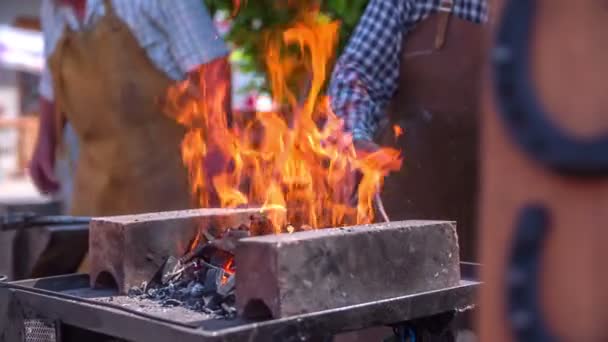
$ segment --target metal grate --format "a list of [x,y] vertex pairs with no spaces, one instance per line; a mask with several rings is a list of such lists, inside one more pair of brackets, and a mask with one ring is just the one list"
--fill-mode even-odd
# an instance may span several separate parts
[[57,336],[56,327],[54,323],[50,323],[39,319],[24,319],[24,342],[57,342]]

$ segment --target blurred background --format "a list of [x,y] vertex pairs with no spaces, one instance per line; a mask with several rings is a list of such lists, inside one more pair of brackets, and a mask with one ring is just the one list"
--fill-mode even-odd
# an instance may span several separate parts
[[[47,202],[52,200],[61,201],[65,196],[53,199],[46,198],[36,191],[27,176],[27,165],[31,155],[37,133],[38,99],[37,89],[40,73],[43,67],[43,41],[40,27],[39,12],[41,0],[5,0],[0,3],[0,205],[21,202]],[[232,17],[233,0],[202,0],[213,14],[218,31],[227,38],[233,49],[231,59],[233,66],[233,108],[237,111],[266,110],[272,107],[272,101],[268,95],[263,56],[263,31],[278,28],[292,20],[296,12],[274,7],[271,0],[251,1],[241,8],[238,16]],[[320,15],[330,18],[338,18],[342,21],[340,49],[345,45],[368,0],[332,0],[323,2],[323,7]],[[59,163],[58,167],[63,174],[69,172],[69,166]],[[64,191],[69,192],[69,184]]]

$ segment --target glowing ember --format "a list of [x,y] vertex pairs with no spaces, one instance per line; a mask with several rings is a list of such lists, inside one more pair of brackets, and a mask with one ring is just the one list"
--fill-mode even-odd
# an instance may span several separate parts
[[295,232],[295,227],[291,225],[287,225],[286,230],[287,233],[291,234]]
[[[219,78],[212,84],[187,80],[170,89],[168,112],[180,123],[189,129],[182,142],[182,158],[188,170],[192,193],[201,207],[208,207],[216,196],[220,207],[263,206],[277,233],[307,225],[313,228],[336,227],[345,225],[371,223],[374,218],[373,198],[380,191],[385,175],[402,167],[399,151],[385,148],[363,155],[357,155],[350,135],[344,133],[342,123],[330,109],[329,100],[320,94],[329,74],[328,66],[333,57],[339,31],[339,23],[319,20],[318,8],[308,8],[300,13],[296,22],[284,31],[267,34],[266,61],[274,101],[283,109],[279,112],[259,112],[251,121],[228,126],[221,98],[230,90],[227,82]],[[303,81],[294,86],[291,81],[293,75],[304,75]],[[356,171],[362,174],[357,188]],[[222,156],[226,163],[217,163],[218,155]],[[219,172],[210,172],[210,166],[220,168]]]
[[228,262],[223,266],[224,273],[222,276],[221,280],[221,284],[226,284],[228,281],[231,275],[233,275],[235,272],[234,267],[233,269],[234,259],[232,258],[230,258]]
[[196,235],[195,237],[190,244],[188,251],[191,251],[195,249],[199,244],[201,240],[202,236],[202,231],[199,230]]

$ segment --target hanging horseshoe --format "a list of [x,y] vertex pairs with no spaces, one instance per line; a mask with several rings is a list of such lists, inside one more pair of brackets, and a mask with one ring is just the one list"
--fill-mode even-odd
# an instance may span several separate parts
[[550,169],[568,176],[606,176],[608,169],[608,136],[602,136],[584,140],[571,137],[552,122],[538,101],[530,76],[530,41],[537,0],[509,0],[505,7],[501,25],[498,32],[498,40],[493,52],[496,97],[500,110],[500,114],[512,137],[530,156]]
[[512,249],[507,278],[508,317],[518,342],[550,342],[558,340],[550,332],[545,323],[541,313],[539,298],[539,277],[540,259],[543,249],[544,242],[550,228],[550,217],[547,209],[540,205],[530,205],[521,211],[517,225]]
[[[551,121],[538,100],[531,80],[530,53],[531,36],[537,5],[537,0],[508,0],[505,6],[492,59],[495,83],[495,93],[500,117],[505,125],[510,136],[527,155],[550,170],[567,177],[590,178],[604,177],[608,175],[608,136],[580,139],[570,136]],[[517,224],[510,256],[507,280],[508,316],[517,341],[549,342],[559,340],[550,331],[542,317],[538,295],[540,259],[545,241],[551,229],[551,214],[544,205],[535,203],[526,206],[521,210]]]

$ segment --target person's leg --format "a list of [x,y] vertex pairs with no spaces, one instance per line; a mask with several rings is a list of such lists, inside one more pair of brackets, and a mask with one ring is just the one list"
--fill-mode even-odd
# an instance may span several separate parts
[[[79,143],[75,132],[72,126],[67,122],[63,136],[63,149],[56,162],[56,166],[57,178],[59,179],[61,188],[59,198],[62,204],[62,209],[63,213],[69,213],[72,203],[72,199],[75,174],[79,153]],[[80,273],[88,271],[88,252],[82,260],[78,268],[73,270]]]
[[59,196],[63,206],[63,211],[67,212],[71,206],[71,201],[73,190],[73,186],[75,171],[75,167],[78,157],[79,150],[78,141],[75,133],[70,124],[67,124],[63,135],[64,151],[58,158],[56,165],[57,175],[61,185],[61,188]]

